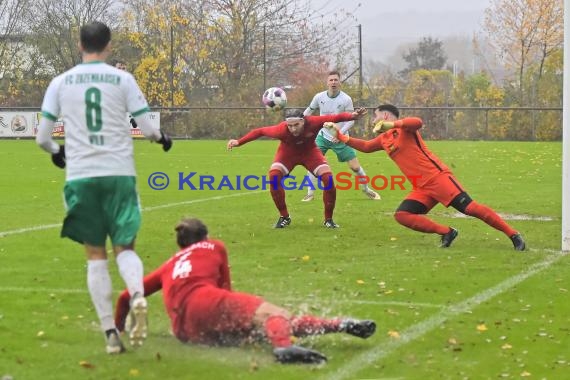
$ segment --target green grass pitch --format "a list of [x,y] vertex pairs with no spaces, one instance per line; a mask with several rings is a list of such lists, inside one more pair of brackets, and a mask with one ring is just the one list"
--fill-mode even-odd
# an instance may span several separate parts
[[[278,143],[271,141],[257,141],[227,153],[224,141],[176,141],[171,152],[165,154],[156,144],[138,140],[135,145],[139,189],[143,210],[143,224],[136,246],[148,272],[175,252],[173,225],[183,216],[197,216],[208,224],[211,236],[225,241],[229,250],[234,289],[263,295],[267,300],[297,312],[328,316],[343,315],[376,320],[379,330],[368,341],[338,334],[301,340],[302,344],[325,353],[330,361],[322,367],[275,364],[268,345],[233,348],[212,348],[181,344],[169,335],[169,323],[159,294],[149,298],[149,336],[143,347],[119,356],[105,355],[103,339],[86,289],[85,260],[82,247],[59,237],[59,228],[64,212],[62,198],[64,175],[32,141],[5,141],[0,141],[1,176],[0,199],[0,376],[11,375],[14,380],[118,379],[570,379],[570,346],[569,257],[560,253],[561,207],[561,143],[491,142],[429,142],[430,148],[446,162],[473,198],[507,216],[511,224],[523,234],[531,250],[515,253],[508,238],[476,219],[457,217],[455,210],[437,206],[430,215],[436,220],[455,227],[461,232],[450,249],[439,249],[437,236],[418,233],[399,226],[391,215],[408,191],[384,189],[381,201],[369,201],[358,191],[338,191],[335,220],[342,228],[330,231],[322,227],[323,211],[320,191],[313,202],[300,202],[305,191],[289,190],[286,198],[294,223],[283,231],[271,228],[278,216],[268,191],[177,189],[178,172],[229,177],[266,174]],[[383,152],[357,155],[368,175],[396,175],[401,173]],[[161,191],[151,190],[146,179],[156,170],[170,175],[170,187]],[[124,287],[112,262],[114,295]],[[348,170],[347,166],[327,156],[335,172]],[[293,175],[304,176],[303,168],[296,168]]]

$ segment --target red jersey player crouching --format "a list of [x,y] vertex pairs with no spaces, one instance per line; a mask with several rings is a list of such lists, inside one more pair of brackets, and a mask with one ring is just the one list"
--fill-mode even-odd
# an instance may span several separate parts
[[276,125],[258,128],[254,129],[238,140],[232,139],[227,142],[227,150],[240,146],[264,136],[281,140],[269,172],[269,177],[273,184],[269,187],[274,202],[280,214],[279,218],[274,227],[281,228],[288,226],[291,222],[285,199],[285,193],[282,184],[283,177],[287,175],[298,165],[302,165],[309,171],[319,178],[323,185],[324,223],[325,228],[336,228],[340,226],[333,221],[333,213],[336,201],[336,188],[333,182],[332,172],[324,156],[315,143],[315,138],[325,122],[339,122],[355,120],[368,113],[365,108],[360,108],[352,112],[319,116],[303,116],[303,110],[291,109],[286,111],[286,120]]
[[[171,327],[174,334],[180,341],[211,345],[238,345],[256,338],[263,336],[272,344],[275,357],[280,363],[323,363],[327,358],[318,352],[292,344],[292,336],[298,337],[321,334],[342,332],[362,338],[367,338],[375,332],[376,325],[373,321],[349,319],[324,319],[312,316],[292,316],[287,310],[267,302],[258,296],[232,291],[226,248],[221,241],[209,239],[207,228],[199,219],[184,219],[175,227],[177,243],[181,250],[144,278],[145,297],[162,289],[165,306],[171,321]],[[129,311],[129,294],[126,290],[121,293],[116,306],[115,321],[118,329],[123,332]]]
[[415,117],[407,117],[399,120],[399,109],[388,103],[377,107],[374,113],[374,132],[379,133],[377,137],[368,141],[352,138],[339,132],[337,126],[326,124],[326,128],[337,131],[337,136],[339,140],[360,151],[366,153],[384,150],[397,165],[405,176],[409,178],[416,178],[413,189],[399,206],[394,215],[396,220],[401,224],[411,229],[426,233],[436,233],[441,235],[441,247],[449,247],[458,234],[456,229],[436,223],[425,216],[436,204],[440,203],[447,207],[452,206],[461,213],[478,218],[509,237],[517,251],[525,251],[525,243],[521,235],[504,221],[498,214],[489,207],[472,200],[446,165],[428,149],[419,132],[423,125],[422,119]]

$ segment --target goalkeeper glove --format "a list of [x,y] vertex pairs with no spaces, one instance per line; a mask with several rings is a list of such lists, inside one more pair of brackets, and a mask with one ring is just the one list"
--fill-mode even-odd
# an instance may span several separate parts
[[373,131],[375,133],[381,133],[386,131],[394,127],[394,122],[385,120],[382,120],[375,124]]
[[332,122],[325,122],[323,125],[323,126],[333,137],[337,137],[338,133],[338,130],[336,124]]
[[59,145],[59,151],[56,153],[52,153],[52,159],[51,157],[53,164],[62,169],[66,168],[66,162],[65,149],[64,145]]
[[165,133],[161,130],[160,133],[161,133],[161,137],[157,142],[163,146],[163,150],[166,152],[170,150],[172,146],[173,143],[171,138]]

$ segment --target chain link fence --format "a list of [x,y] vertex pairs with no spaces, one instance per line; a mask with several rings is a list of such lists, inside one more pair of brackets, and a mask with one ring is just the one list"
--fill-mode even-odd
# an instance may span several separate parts
[[[400,107],[401,117],[412,116],[420,117],[424,121],[423,138],[434,140],[515,140],[522,141],[554,141],[562,139],[562,108],[553,108],[471,107]],[[254,128],[276,124],[283,120],[283,112],[271,112],[259,107],[221,107],[217,108],[195,107],[152,107],[153,111],[160,112],[160,126],[175,138],[186,139],[221,139],[238,138]],[[369,108],[369,115],[356,122],[351,132],[353,136],[372,137],[370,121],[374,108]],[[0,108],[0,112],[15,112],[20,111],[39,112],[39,108],[22,107],[20,108]]]

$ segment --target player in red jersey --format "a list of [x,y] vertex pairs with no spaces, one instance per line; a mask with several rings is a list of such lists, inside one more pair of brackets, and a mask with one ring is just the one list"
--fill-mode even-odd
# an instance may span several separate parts
[[[273,353],[278,361],[284,363],[300,362],[305,363],[320,363],[326,361],[326,357],[318,352],[292,344],[291,336],[302,337],[302,336],[344,332],[362,338],[367,338],[375,332],[376,325],[373,321],[349,319],[325,319],[312,316],[292,316],[287,310],[267,302],[262,298],[254,295],[232,291],[226,248],[221,241],[209,239],[207,227],[198,219],[184,219],[175,227],[177,243],[181,250],[144,278],[144,288],[146,297],[162,289],[164,303],[171,322],[171,328],[174,334],[180,341],[212,345],[235,345],[265,337],[274,347]],[[116,305],[115,322],[119,331],[124,331],[129,309],[130,294],[126,290],[121,293]]]
[[291,109],[286,111],[286,120],[276,125],[258,128],[254,129],[238,140],[232,139],[227,143],[227,149],[230,150],[235,147],[241,146],[262,136],[273,138],[281,141],[269,172],[269,177],[273,183],[270,187],[272,197],[280,215],[274,228],[284,228],[292,222],[286,205],[284,188],[281,184],[284,176],[288,175],[297,165],[302,165],[320,179],[323,185],[323,196],[325,220],[323,224],[328,228],[336,228],[340,227],[332,220],[336,199],[336,187],[334,186],[332,172],[325,158],[315,143],[315,138],[325,122],[339,122],[355,120],[366,114],[367,110],[361,107],[353,112],[320,116],[304,116],[302,110]]
[[415,117],[410,117],[399,119],[399,109],[388,103],[377,107],[374,113],[374,132],[381,133],[375,138],[368,141],[352,138],[339,132],[337,134],[339,140],[360,151],[366,153],[384,150],[408,178],[415,178],[413,190],[399,206],[394,215],[396,220],[401,224],[414,230],[426,233],[436,233],[441,235],[441,247],[449,247],[458,234],[456,229],[436,223],[425,216],[438,202],[447,207],[451,206],[464,214],[478,218],[497,230],[501,231],[510,238],[516,250],[520,251],[525,250],[525,243],[521,235],[504,221],[499,215],[490,208],[471,199],[447,166],[428,149],[419,132],[423,125],[422,119]]

